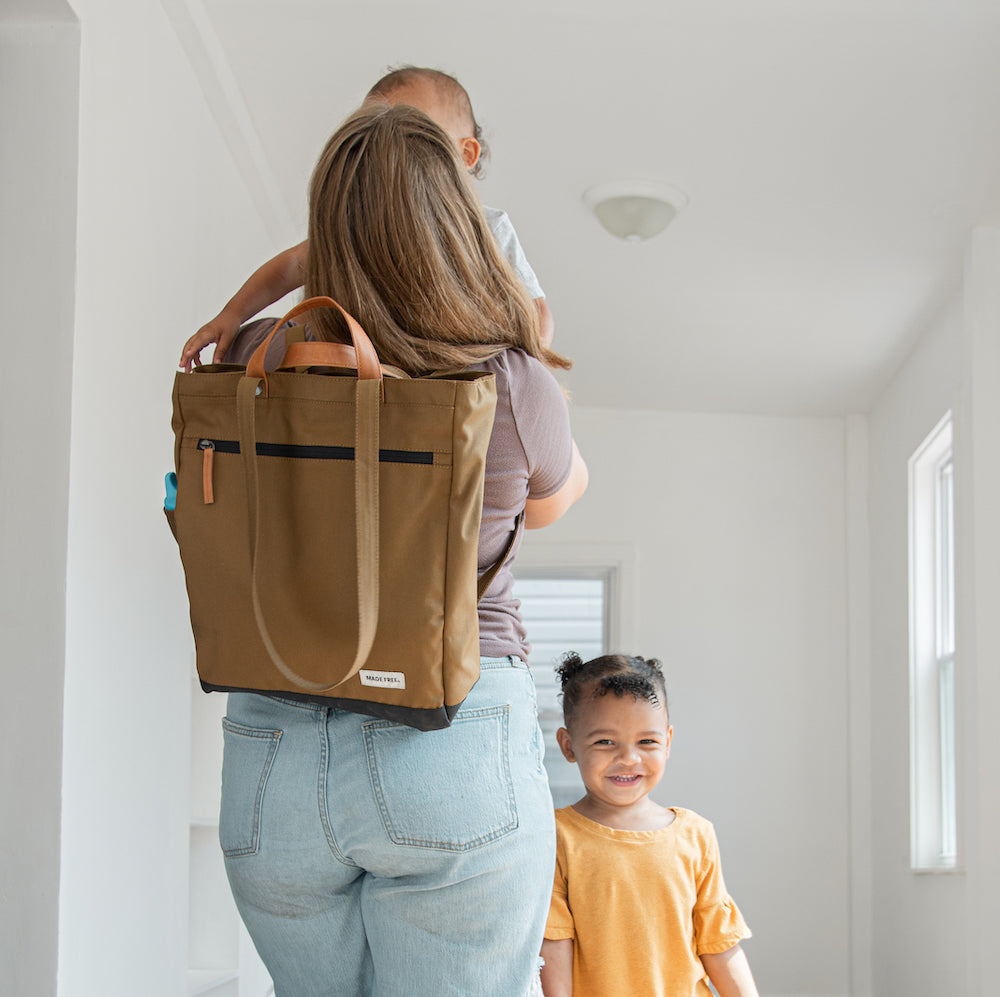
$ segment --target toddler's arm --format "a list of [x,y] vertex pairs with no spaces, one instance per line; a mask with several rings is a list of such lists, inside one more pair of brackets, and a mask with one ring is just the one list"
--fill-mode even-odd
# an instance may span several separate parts
[[705,954],[700,957],[706,972],[720,997],[759,997],[758,991],[754,982],[746,956],[738,942],[735,946],[721,953]]
[[541,972],[542,989],[545,997],[572,997],[573,955],[574,940],[570,939],[543,939],[541,955],[545,962]]
[[303,242],[278,255],[256,270],[214,319],[200,328],[185,344],[179,363],[185,370],[190,371],[201,350],[210,343],[217,343],[212,362],[221,362],[241,325],[258,312],[301,286],[307,243]]

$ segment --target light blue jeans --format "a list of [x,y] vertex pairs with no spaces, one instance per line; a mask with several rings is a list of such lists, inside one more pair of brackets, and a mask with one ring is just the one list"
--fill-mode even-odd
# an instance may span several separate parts
[[554,859],[554,825],[531,675],[519,658],[483,659],[481,677],[448,730],[426,732],[326,707],[253,694],[231,693],[225,721],[220,838],[237,907],[276,986],[276,997],[412,997],[523,997],[531,990],[551,894]]

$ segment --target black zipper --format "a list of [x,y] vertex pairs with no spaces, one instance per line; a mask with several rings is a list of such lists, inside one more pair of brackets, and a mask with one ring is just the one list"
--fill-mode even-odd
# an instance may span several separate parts
[[[337,460],[354,460],[354,448],[342,446],[279,444],[263,442],[257,442],[256,451],[258,456],[265,456],[304,459]],[[399,463],[433,465],[434,456],[432,451],[414,451],[390,449],[379,449],[379,460],[383,463]],[[236,454],[241,453],[239,441],[210,439],[204,438],[198,441],[198,449],[203,451],[211,449],[219,453]]]

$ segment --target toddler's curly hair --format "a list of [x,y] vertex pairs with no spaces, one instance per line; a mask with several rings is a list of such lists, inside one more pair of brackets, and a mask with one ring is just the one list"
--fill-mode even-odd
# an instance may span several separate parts
[[590,698],[596,699],[611,693],[620,698],[627,694],[637,700],[643,699],[655,706],[662,705],[669,714],[665,680],[659,659],[621,654],[608,654],[584,662],[577,652],[568,652],[561,657],[561,664],[555,669],[561,681],[564,722],[567,726],[578,712],[585,690],[589,683],[594,683]]

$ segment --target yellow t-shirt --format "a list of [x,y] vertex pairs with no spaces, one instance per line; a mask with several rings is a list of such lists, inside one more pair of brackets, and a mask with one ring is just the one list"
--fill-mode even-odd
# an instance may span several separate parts
[[546,939],[574,939],[573,997],[712,997],[699,955],[726,951],[751,933],[725,888],[714,830],[711,823],[691,811],[672,807],[676,817],[668,827],[648,832],[611,829],[584,817],[571,808],[556,810],[557,858],[553,895],[545,933]]

